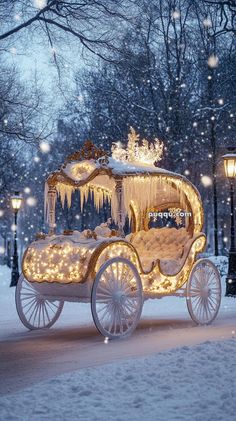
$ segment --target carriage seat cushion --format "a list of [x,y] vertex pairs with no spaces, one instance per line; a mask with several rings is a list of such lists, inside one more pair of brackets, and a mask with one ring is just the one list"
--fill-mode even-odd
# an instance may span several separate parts
[[190,235],[186,229],[184,228],[177,229],[164,227],[165,228],[152,228],[147,231],[142,230],[136,233],[130,234],[126,237],[136,249],[139,255],[142,265],[145,270],[150,270],[153,262],[159,259],[162,267],[169,270],[174,273],[180,263],[181,258],[183,255],[185,246],[186,246],[190,239]]

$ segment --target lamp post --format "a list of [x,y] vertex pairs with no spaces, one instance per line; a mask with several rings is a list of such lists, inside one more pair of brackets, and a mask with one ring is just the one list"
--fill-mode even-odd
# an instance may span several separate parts
[[14,195],[11,198],[11,204],[14,214],[14,225],[15,223],[14,230],[14,248],[12,264],[11,282],[10,287],[16,286],[18,281],[19,275],[18,259],[17,244],[17,221],[18,211],[20,210],[22,202],[22,197],[19,192],[16,191]]
[[225,173],[230,183],[230,204],[231,226],[230,242],[229,257],[229,261],[228,274],[226,278],[226,296],[236,296],[236,257],[235,234],[235,218],[234,213],[235,215],[234,200],[234,183],[236,176],[236,154],[232,153],[223,156]]

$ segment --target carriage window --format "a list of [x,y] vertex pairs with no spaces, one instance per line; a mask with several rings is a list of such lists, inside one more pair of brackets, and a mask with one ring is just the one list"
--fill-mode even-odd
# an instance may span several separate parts
[[147,227],[148,229],[153,228],[170,227],[175,228],[179,228],[186,227],[188,222],[189,217],[191,217],[191,212],[182,209],[177,207],[169,207],[161,210],[156,208],[154,209],[149,209],[147,213],[147,222],[148,220]]

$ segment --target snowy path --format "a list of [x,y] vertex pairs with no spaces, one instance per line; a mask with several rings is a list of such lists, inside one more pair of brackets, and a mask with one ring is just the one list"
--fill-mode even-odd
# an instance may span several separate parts
[[11,393],[57,375],[88,367],[97,366],[123,359],[140,357],[182,346],[188,346],[208,341],[220,341],[234,337],[236,329],[236,300],[223,297],[221,308],[218,318],[211,326],[203,327],[196,327],[189,317],[184,299],[171,297],[160,300],[147,301],[144,306],[142,319],[137,329],[130,338],[105,344],[102,336],[98,334],[93,325],[89,305],[83,304],[67,304],[59,320],[54,327],[49,330],[28,332],[21,324],[16,313],[14,302],[14,289],[8,288],[8,282],[3,282],[1,290],[0,311],[0,351],[1,357],[0,370],[1,374],[0,389],[1,394]]

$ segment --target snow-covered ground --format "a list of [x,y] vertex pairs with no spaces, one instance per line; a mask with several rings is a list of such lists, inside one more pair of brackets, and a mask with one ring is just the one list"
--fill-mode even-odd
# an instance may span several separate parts
[[26,421],[57,420],[119,421],[141,420],[152,421],[203,421],[213,421],[234,420],[236,411],[235,391],[236,381],[236,366],[235,355],[236,339],[222,342],[206,342],[193,347],[186,346],[147,357],[138,359],[115,363],[95,368],[87,368],[48,380],[18,393],[0,398],[0,420],[22,420]]
[[[203,327],[196,327],[189,317],[184,299],[170,297],[159,300],[151,300],[145,303],[141,322],[132,336],[125,340],[106,343],[93,326],[89,305],[68,303],[55,327],[49,330],[29,332],[21,324],[16,313],[14,301],[14,288],[9,288],[10,270],[0,266],[0,341],[1,353],[0,368],[1,372],[0,393],[4,395],[0,399],[0,420],[30,420],[37,421],[54,419],[63,420],[137,420],[142,419],[159,421],[186,420],[223,420],[234,419],[236,407],[234,396],[236,377],[235,346],[236,316],[236,300],[224,296],[225,288],[224,277],[222,277],[223,294],[221,308],[217,318],[211,326]],[[228,269],[219,258],[222,275]]]

